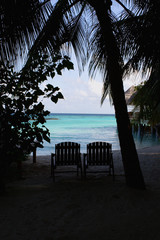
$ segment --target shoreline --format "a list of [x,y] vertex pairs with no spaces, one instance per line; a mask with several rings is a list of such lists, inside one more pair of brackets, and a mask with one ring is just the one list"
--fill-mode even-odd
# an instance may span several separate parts
[[[136,148],[137,152],[141,150],[141,149],[154,148],[158,148],[159,147],[160,149],[160,143],[158,144],[157,142],[157,144],[150,146],[146,145],[148,146],[137,146]],[[51,153],[41,154],[37,153],[37,155],[35,156],[40,157],[45,156],[43,157],[47,156],[50,156],[51,154]],[[85,144],[85,151],[82,146],[81,148],[82,148],[81,154],[82,152],[82,154],[86,153],[86,146]],[[119,147],[119,149],[113,149],[112,147],[112,152],[116,152],[119,151],[120,152],[121,151]],[[32,157],[33,153],[32,153],[28,156],[31,157]],[[52,147],[52,149],[55,149],[53,147]],[[51,152],[53,153],[54,151],[54,150]]]
[[[138,149],[137,150],[138,155],[141,168],[146,184],[149,188],[160,188],[160,145],[155,145],[157,146],[149,147],[145,147]],[[28,166],[29,165],[34,165],[41,168],[46,167],[48,167],[48,171],[50,171],[50,161],[51,155],[41,155],[37,156],[37,162],[33,164],[33,160],[32,156],[29,157],[29,161],[28,159],[24,164]],[[113,150],[113,159],[115,171],[115,175],[120,176],[124,176],[124,170],[123,166],[121,153],[120,150]],[[153,171],[155,175],[154,177],[153,175],[153,179],[151,179],[151,175]],[[73,180],[76,181],[76,178],[73,174]],[[60,178],[61,181],[63,178],[63,173]],[[159,181],[155,181],[155,179],[159,179]],[[100,174],[98,177],[101,178]],[[25,165],[24,168],[25,170]],[[65,176],[64,179],[65,181]]]
[[[160,149],[160,144],[158,145],[148,146],[144,146],[140,148],[136,148],[138,154],[138,152],[141,152],[141,150],[147,150],[148,148],[149,152],[153,147],[153,151],[155,149],[156,150]],[[36,154],[37,158],[42,158],[42,157],[46,158],[47,157],[48,158],[52,155],[50,154],[45,154],[43,155],[37,155]],[[114,149],[116,150],[112,150],[113,154],[119,152],[121,155],[121,150],[119,149]],[[31,160],[33,156],[31,155],[33,154],[32,152],[29,156],[29,160],[31,157]],[[84,154],[83,152],[82,154]]]

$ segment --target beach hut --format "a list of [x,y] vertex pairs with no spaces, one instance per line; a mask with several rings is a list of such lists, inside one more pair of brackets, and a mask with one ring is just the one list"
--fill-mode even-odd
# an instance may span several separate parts
[[133,99],[136,94],[137,91],[136,90],[135,86],[131,86],[125,93],[125,97],[127,105],[133,105],[132,102]]
[[133,103],[132,102],[134,97],[136,96],[137,92],[136,88],[135,86],[131,86],[125,93],[125,97],[128,110],[129,118],[130,118],[133,132],[138,132],[138,135],[143,135],[145,133],[149,133],[154,132],[154,129],[149,124],[147,119],[145,120],[139,119],[140,107],[135,107]]
[[128,110],[128,113],[131,120],[134,120],[132,119],[136,120],[138,116],[139,112],[139,108],[135,109],[135,107],[132,102],[132,101],[135,96],[137,92],[135,86],[131,86],[125,93],[125,98]]

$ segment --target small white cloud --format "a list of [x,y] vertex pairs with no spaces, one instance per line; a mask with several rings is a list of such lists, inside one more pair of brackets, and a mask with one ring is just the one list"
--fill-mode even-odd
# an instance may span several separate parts
[[87,92],[86,92],[82,90],[81,90],[78,92],[80,96],[87,97],[88,96]]
[[102,95],[103,83],[95,80],[92,80],[88,82],[89,90],[94,94],[99,97],[103,96]]

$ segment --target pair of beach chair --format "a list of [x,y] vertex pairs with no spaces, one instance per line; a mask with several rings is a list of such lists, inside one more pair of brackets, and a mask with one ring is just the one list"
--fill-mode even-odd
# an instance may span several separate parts
[[80,171],[81,175],[81,179],[82,178],[86,179],[86,176],[91,166],[106,166],[105,172],[108,173],[113,176],[113,181],[115,177],[114,174],[114,167],[112,153],[112,146],[110,143],[104,142],[94,142],[87,144],[87,153],[85,154],[81,154],[80,149],[80,144],[75,142],[62,142],[55,145],[55,155],[53,152],[51,155],[51,177],[52,175],[54,182],[55,180],[55,171],[58,166],[76,166],[77,177],[78,176]]

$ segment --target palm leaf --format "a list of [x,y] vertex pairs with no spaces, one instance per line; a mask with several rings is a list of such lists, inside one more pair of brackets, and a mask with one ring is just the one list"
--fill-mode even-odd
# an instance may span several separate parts
[[[152,125],[159,123],[160,119],[160,98],[159,94],[160,90],[160,73],[158,65],[157,68],[153,70],[152,71],[149,79],[144,86],[141,87],[138,91],[136,95],[133,99],[133,101],[132,101],[135,106],[136,107],[140,107],[140,119],[144,119],[146,115],[147,117],[147,118]],[[149,116],[148,114],[147,112],[149,112]]]
[[30,56],[38,51],[44,52],[42,53],[47,52],[48,54],[53,55],[55,51],[61,51],[62,54],[69,54],[70,46],[72,45],[74,49],[77,59],[78,64],[79,62],[79,68],[82,69],[86,61],[85,53],[86,55],[85,46],[85,33],[86,35],[85,26],[85,18],[83,17],[83,13],[86,3],[79,4],[79,1],[71,1],[65,0],[63,1],[58,1],[53,10],[47,22],[39,35],[30,51]]
[[52,6],[49,1],[31,0],[1,0],[0,5],[0,15],[1,19],[0,26],[0,37],[1,41],[0,48],[0,61],[8,61],[13,60],[18,58],[17,54],[18,55],[24,55],[26,50],[28,50],[33,44],[39,33],[46,22],[52,10]]

